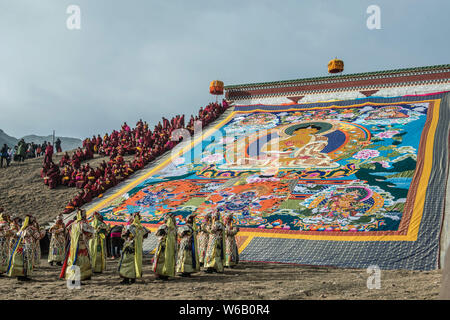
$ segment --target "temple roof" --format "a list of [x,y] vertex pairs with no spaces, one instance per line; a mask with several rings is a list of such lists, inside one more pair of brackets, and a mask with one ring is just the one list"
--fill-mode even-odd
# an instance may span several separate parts
[[378,88],[382,87],[415,85],[445,82],[450,82],[450,63],[444,65],[440,65],[398,69],[370,72],[350,74],[346,74],[290,80],[232,85],[225,86],[226,94],[227,99],[239,99],[253,97],[289,95],[317,92],[348,90],[361,90]]

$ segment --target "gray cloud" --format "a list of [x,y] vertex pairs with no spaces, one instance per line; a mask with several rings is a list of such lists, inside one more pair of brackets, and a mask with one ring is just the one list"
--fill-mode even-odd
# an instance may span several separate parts
[[[447,40],[450,28],[446,14],[450,8],[449,1],[415,1],[411,0],[381,1],[178,1],[41,0],[0,0],[0,37],[2,45],[0,52],[0,128],[11,135],[20,136],[32,133],[46,135],[55,129],[57,134],[82,138],[118,128],[124,120],[133,125],[140,117],[154,125],[161,117],[184,113],[187,117],[215,98],[207,93],[210,80],[219,79],[228,84],[282,80],[325,75],[327,61],[337,55],[345,61],[346,73],[363,72],[387,69],[448,63],[449,44]],[[366,7],[374,3],[381,7],[382,30],[371,30],[366,29]],[[66,28],[66,7],[75,3],[81,7],[81,30],[71,31]]]

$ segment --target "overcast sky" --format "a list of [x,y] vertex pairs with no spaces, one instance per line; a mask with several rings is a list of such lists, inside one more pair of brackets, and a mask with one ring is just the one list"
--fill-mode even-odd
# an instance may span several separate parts
[[[188,118],[202,106],[215,99],[208,91],[209,81],[216,79],[224,81],[226,85],[270,81],[287,80],[308,77],[327,76],[327,61],[337,56],[345,61],[345,74],[450,63],[450,0],[389,0],[271,1],[257,0],[253,1],[145,0],[0,0],[0,128],[10,135],[20,137],[28,134],[49,135],[54,129],[58,135],[82,138],[118,129],[124,120],[133,125],[141,118],[154,125],[163,116],[170,117],[182,112]],[[81,12],[81,30],[69,30],[66,25],[68,5],[79,5]],[[368,5],[378,5],[381,10],[381,30],[369,30],[366,25]]]

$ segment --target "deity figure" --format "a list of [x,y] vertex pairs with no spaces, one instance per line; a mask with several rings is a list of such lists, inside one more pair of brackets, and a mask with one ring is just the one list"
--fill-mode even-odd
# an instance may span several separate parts
[[360,195],[357,190],[345,193],[335,193],[331,195],[331,196],[323,206],[326,211],[324,215],[329,218],[347,218],[351,216],[355,216],[364,205],[364,204],[360,202]]
[[388,119],[401,118],[406,118],[410,117],[406,114],[400,111],[402,107],[396,106],[389,106],[387,107],[383,107],[373,111],[369,113],[371,114],[364,120]]
[[287,137],[283,136],[279,138],[279,162],[282,167],[289,166],[306,168],[310,167],[325,168],[337,166],[327,154],[321,151],[328,145],[328,139],[326,136],[319,134],[321,127],[314,125],[308,125],[307,127],[301,126],[293,130],[291,134],[286,133]]

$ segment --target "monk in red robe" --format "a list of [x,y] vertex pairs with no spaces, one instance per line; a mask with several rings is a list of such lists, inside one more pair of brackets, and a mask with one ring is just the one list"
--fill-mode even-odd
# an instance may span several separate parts
[[80,191],[72,200],[71,199],[63,212],[65,214],[72,212],[76,208],[81,207],[83,204],[83,200],[82,200],[84,193],[83,191]]
[[87,189],[84,189],[84,195],[82,196],[82,200],[84,203],[88,203],[92,201],[93,197],[92,192],[89,188],[85,188]]
[[61,182],[62,185],[69,186],[69,185],[73,171],[73,169],[68,165],[66,165],[62,173]]
[[82,189],[87,182],[86,174],[83,171],[79,170],[78,169],[76,176],[76,182],[75,184],[77,188]]
[[65,153],[60,160],[60,167],[64,167],[65,165],[70,163],[70,157],[68,153],[66,151]]
[[81,165],[81,160],[77,153],[73,153],[75,154],[72,157],[72,159],[71,164],[74,169],[79,169]]
[[53,147],[50,143],[49,141],[46,147],[45,152],[44,163],[51,163],[52,161],[53,151],[54,153]]
[[55,187],[59,184],[60,178],[60,171],[58,166],[52,162],[50,165],[50,168],[47,173],[48,182],[48,186],[52,189],[57,188]]
[[87,171],[87,176],[88,182],[91,181],[91,182],[95,182],[96,178],[96,175],[94,169],[90,168],[88,172]]

